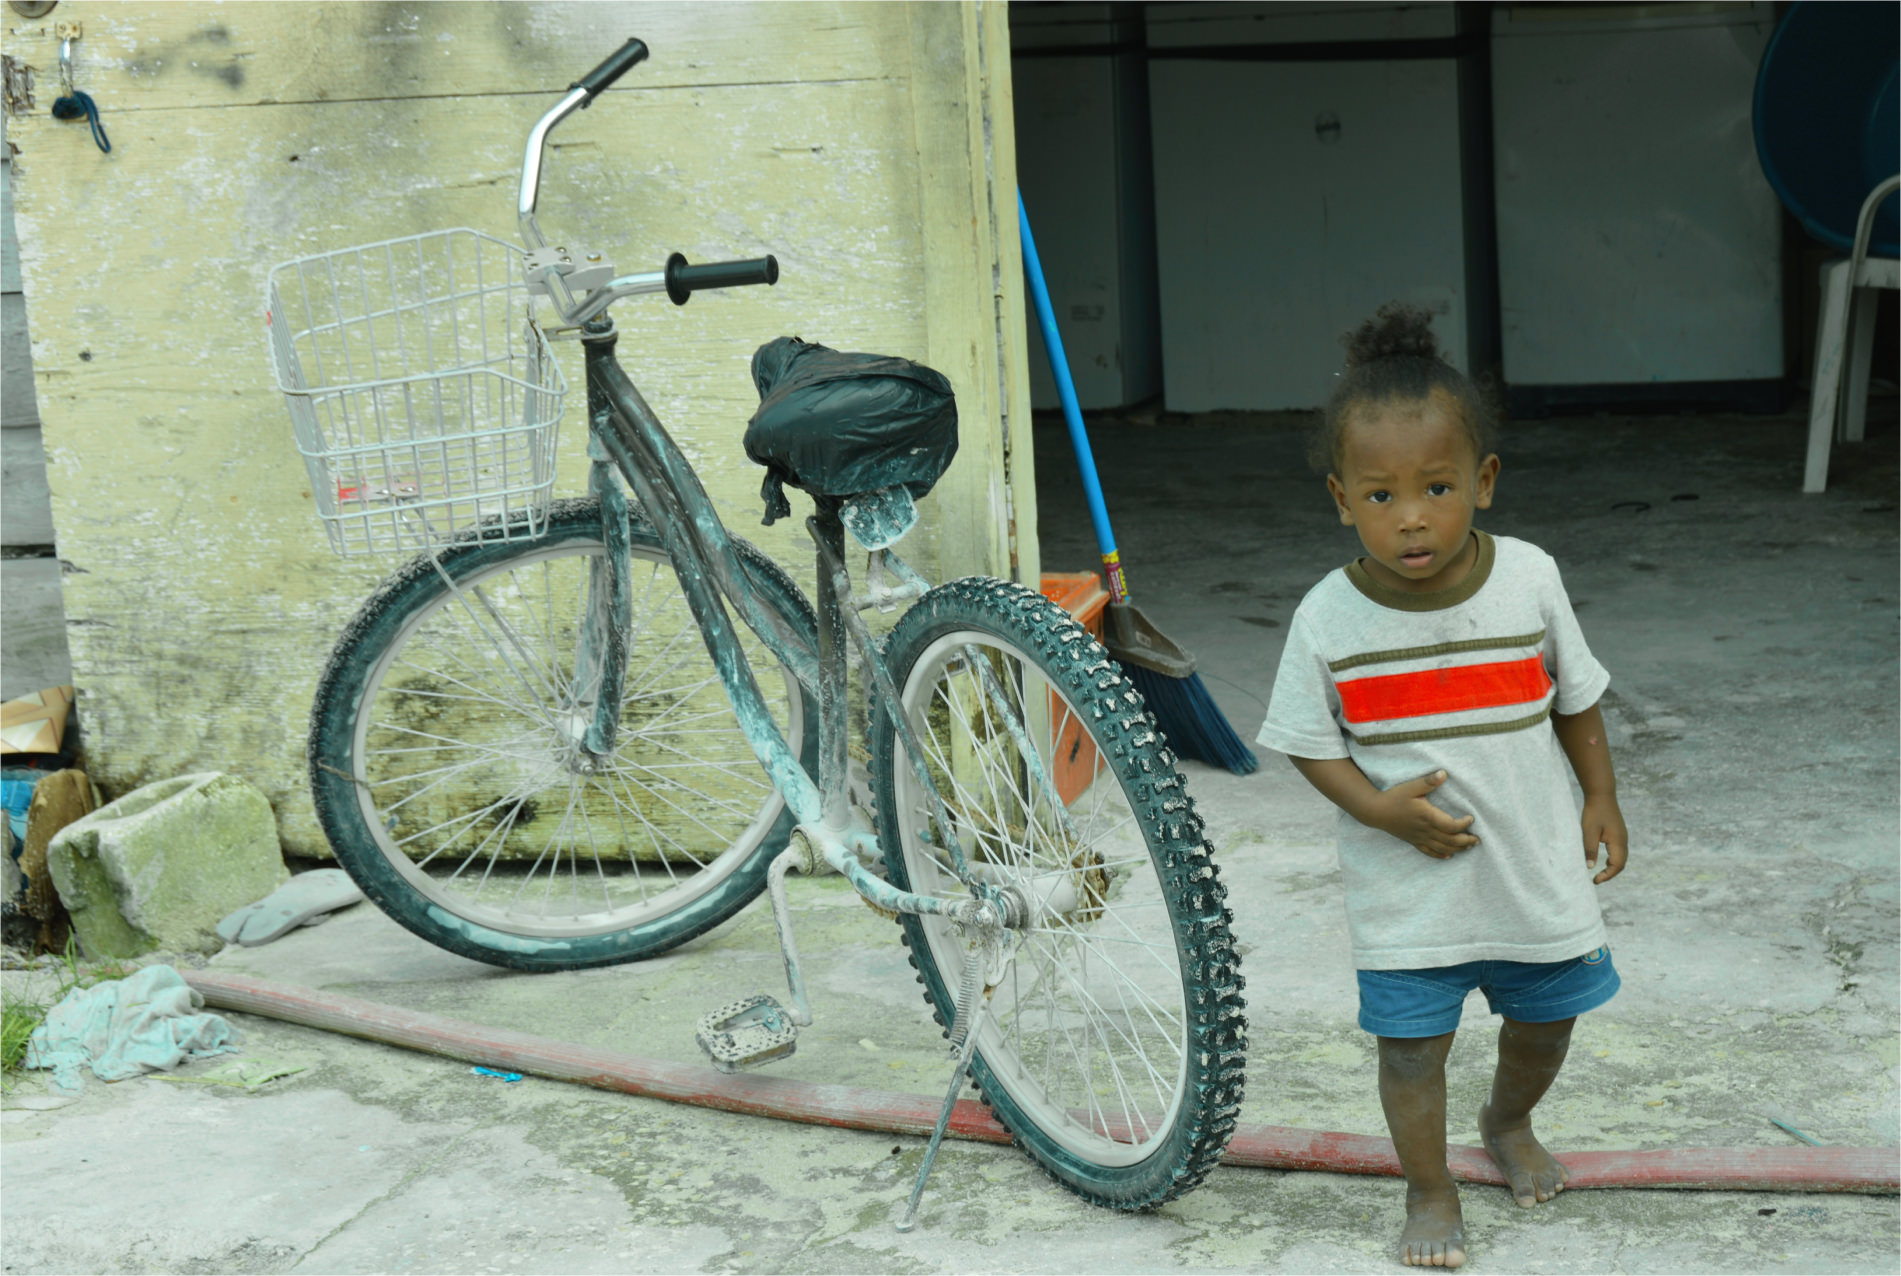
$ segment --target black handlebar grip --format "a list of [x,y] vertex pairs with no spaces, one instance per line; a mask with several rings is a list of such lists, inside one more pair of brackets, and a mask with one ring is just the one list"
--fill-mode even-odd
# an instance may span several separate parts
[[770,255],[759,259],[690,265],[684,255],[676,252],[669,257],[665,272],[668,297],[677,305],[685,305],[692,292],[701,289],[776,283],[780,273],[776,257]]
[[570,90],[581,88],[587,90],[590,101],[636,65],[647,58],[649,51],[644,42],[636,38],[630,38],[622,47],[581,78],[568,86]]

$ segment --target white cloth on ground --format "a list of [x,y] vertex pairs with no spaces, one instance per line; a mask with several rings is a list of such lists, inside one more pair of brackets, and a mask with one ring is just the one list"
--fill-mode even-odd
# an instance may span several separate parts
[[73,990],[52,1008],[30,1039],[24,1063],[27,1068],[52,1069],[54,1087],[72,1092],[81,1088],[80,1066],[89,1065],[99,1080],[116,1081],[172,1067],[187,1059],[235,1051],[240,1034],[224,1017],[195,1012],[204,1000],[171,965],[151,965],[125,978]]

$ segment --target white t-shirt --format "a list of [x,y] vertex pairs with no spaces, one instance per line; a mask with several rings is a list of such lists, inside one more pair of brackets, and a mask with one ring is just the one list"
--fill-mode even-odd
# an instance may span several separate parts
[[1480,960],[1556,962],[1587,954],[1606,940],[1583,844],[1570,768],[1549,719],[1552,712],[1579,713],[1598,701],[1610,677],[1589,652],[1551,556],[1524,541],[1476,532],[1480,553],[1464,582],[1430,595],[1395,591],[1373,580],[1358,562],[1330,573],[1307,594],[1294,615],[1258,744],[1299,758],[1350,758],[1380,790],[1444,769],[1449,777],[1427,800],[1457,818],[1473,814],[1477,846],[1440,860],[1340,812],[1338,848],[1356,968],[1371,970],[1423,969]]

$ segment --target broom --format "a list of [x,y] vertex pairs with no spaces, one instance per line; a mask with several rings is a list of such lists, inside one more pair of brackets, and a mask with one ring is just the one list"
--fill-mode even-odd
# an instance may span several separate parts
[[1199,678],[1194,657],[1165,635],[1131,603],[1088,440],[1023,201],[1019,191],[1019,218],[1024,268],[1068,430],[1080,470],[1087,502],[1107,579],[1110,601],[1105,610],[1104,644],[1140,692],[1170,744],[1178,754],[1223,767],[1238,775],[1256,771],[1259,761],[1234,732]]

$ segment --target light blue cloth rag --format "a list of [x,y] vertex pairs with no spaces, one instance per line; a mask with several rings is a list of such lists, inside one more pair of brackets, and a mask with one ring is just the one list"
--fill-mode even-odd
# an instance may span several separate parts
[[72,1092],[82,1088],[81,1065],[89,1065],[99,1080],[116,1081],[175,1066],[184,1060],[235,1051],[240,1033],[221,1016],[194,1012],[204,1002],[175,969],[163,964],[145,967],[127,978],[72,991],[52,1008],[30,1039],[24,1063],[27,1068],[52,1069],[54,1087]]

